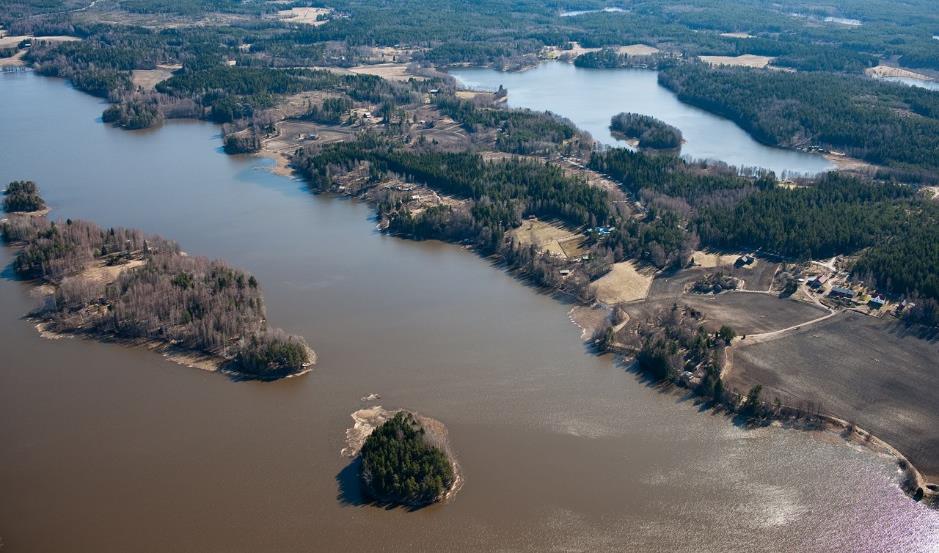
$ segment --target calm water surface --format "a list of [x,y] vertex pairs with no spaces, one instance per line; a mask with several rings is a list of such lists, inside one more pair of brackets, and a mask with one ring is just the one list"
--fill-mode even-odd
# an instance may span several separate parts
[[460,69],[450,71],[453,76],[469,87],[494,90],[501,84],[508,89],[509,106],[551,111],[572,120],[577,126],[589,132],[597,140],[608,145],[624,145],[609,133],[610,117],[621,112],[633,112],[654,116],[680,129],[686,142],[682,148],[682,154],[697,159],[716,159],[738,167],[760,167],[770,169],[778,174],[816,174],[833,168],[832,164],[821,156],[769,147],[757,142],[733,122],[680,102],[674,94],[658,84],[656,71],[632,69],[587,69],[560,62],[547,62],[527,71],[507,73],[489,69]]
[[[106,225],[133,225],[177,239],[190,253],[223,258],[258,275],[265,289],[271,323],[305,336],[321,355],[315,373],[275,383],[234,383],[222,376],[181,367],[145,351],[75,339],[44,341],[21,316],[33,305],[28,286],[9,277],[10,250],[0,252],[0,426],[0,534],[5,552],[497,551],[937,551],[939,515],[909,500],[897,489],[894,464],[867,452],[795,431],[739,429],[721,417],[699,413],[693,404],[655,391],[608,359],[587,354],[567,316],[568,307],[528,289],[485,261],[452,246],[399,240],[376,233],[370,208],[357,202],[309,194],[300,182],[269,174],[267,161],[221,154],[217,127],[202,123],[174,123],[152,132],[132,133],[109,128],[98,121],[104,105],[56,80],[23,74],[0,76],[0,180],[37,179],[57,217],[84,217]],[[451,504],[410,512],[363,506],[339,450],[362,395],[379,392],[386,407],[407,406],[447,422],[466,477],[466,486]]]
[[881,80],[903,84],[908,86],[924,88],[931,90],[939,91],[939,82],[935,81],[928,81],[920,79],[914,79],[902,77],[877,77]]

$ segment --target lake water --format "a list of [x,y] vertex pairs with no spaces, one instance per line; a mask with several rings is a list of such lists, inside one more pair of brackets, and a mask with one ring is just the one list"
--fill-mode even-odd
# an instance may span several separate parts
[[491,69],[455,69],[450,73],[467,87],[494,90],[501,84],[508,89],[509,106],[551,111],[567,118],[606,145],[624,145],[609,133],[610,117],[621,112],[634,112],[653,116],[680,129],[686,142],[682,148],[682,154],[697,159],[716,159],[738,167],[760,167],[770,169],[777,173],[814,174],[832,169],[833,165],[822,156],[770,147],[760,144],[733,122],[680,102],[674,94],[658,84],[656,71],[633,69],[587,69],[560,62],[547,62],[525,72],[501,72]]
[[836,23],[848,26],[856,27],[860,26],[864,23],[857,19],[856,19],[829,16],[824,18],[824,21],[830,23]]
[[939,82],[935,81],[927,81],[920,79],[916,79],[901,77],[878,77],[876,79],[903,84],[910,86],[924,88],[939,91]]
[[[306,337],[321,359],[311,375],[272,383],[233,382],[223,376],[179,366],[147,351],[77,339],[43,340],[21,316],[33,306],[29,285],[10,278],[10,249],[0,252],[0,423],[0,536],[6,552],[133,552],[488,551],[935,551],[939,544],[939,514],[911,501],[897,488],[897,467],[888,460],[832,439],[779,429],[745,430],[676,396],[659,393],[608,358],[589,355],[567,317],[568,309],[457,246],[395,239],[376,232],[371,209],[362,203],[308,193],[301,182],[270,174],[268,161],[223,155],[217,127],[204,123],[173,123],[156,130],[131,134],[99,123],[103,104],[58,81],[25,73],[0,76],[0,182],[28,178],[38,181],[56,217],[88,218],[106,226],[129,225],[177,239],[189,253],[222,258],[259,276],[272,324]],[[362,506],[347,460],[339,456],[352,412],[366,405],[359,399],[374,391],[385,407],[410,407],[447,423],[467,484],[452,502],[413,512]]]
[[565,11],[560,13],[560,17],[575,17],[581,15],[595,13],[624,13],[627,11],[625,9],[617,7],[608,7],[603,9],[583,10]]

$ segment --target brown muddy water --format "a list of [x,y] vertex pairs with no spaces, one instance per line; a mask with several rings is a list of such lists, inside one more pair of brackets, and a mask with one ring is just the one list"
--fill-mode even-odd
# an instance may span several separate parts
[[[399,240],[377,233],[368,205],[308,193],[301,182],[271,175],[266,161],[222,154],[217,127],[202,123],[173,123],[151,132],[129,133],[100,124],[101,103],[57,80],[17,73],[0,77],[0,180],[37,179],[56,217],[88,218],[104,225],[135,226],[176,239],[191,253],[223,258],[256,274],[265,289],[271,323],[307,337],[321,360],[309,376],[272,383],[234,382],[220,375],[179,366],[146,351],[76,339],[44,340],[22,316],[33,306],[28,285],[10,278],[10,250],[0,253],[0,431],[0,534],[4,552],[237,551],[936,551],[939,546],[939,514],[909,500],[898,488],[893,462],[834,440],[783,429],[744,430],[679,398],[656,391],[608,358],[588,355],[563,305],[524,286],[486,261],[455,246]],[[346,458],[340,456],[351,413],[366,406],[359,398],[377,392],[385,408],[407,407],[445,422],[467,482],[452,502],[413,512],[363,506]]]

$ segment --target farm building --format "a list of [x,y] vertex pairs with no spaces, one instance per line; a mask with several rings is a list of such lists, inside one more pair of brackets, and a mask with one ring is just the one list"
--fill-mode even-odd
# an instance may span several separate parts
[[828,275],[820,275],[816,277],[809,280],[808,283],[809,286],[816,289],[819,288],[826,283],[829,277]]
[[748,266],[754,263],[756,259],[751,255],[747,254],[738,258],[735,263],[736,267]]
[[836,286],[832,288],[829,294],[830,297],[852,298],[856,295],[854,291],[848,288]]

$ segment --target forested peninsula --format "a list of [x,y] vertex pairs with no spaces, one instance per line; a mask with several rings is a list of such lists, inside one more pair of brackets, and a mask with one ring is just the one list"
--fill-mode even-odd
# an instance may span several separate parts
[[[51,221],[42,216],[14,215],[2,222],[3,241],[17,249],[12,268],[18,276],[38,282],[48,292],[31,316],[40,321],[43,332],[80,335],[152,346],[176,359],[187,360],[187,354],[195,354],[209,367],[221,370],[236,378],[270,380],[303,373],[315,362],[315,355],[302,338],[268,327],[260,285],[254,277],[221,262],[182,254],[177,243],[133,229],[113,228],[105,229],[81,220]],[[38,198],[35,184],[27,188]]]
[[674,63],[660,69],[659,82],[676,93],[680,100],[732,119],[758,140],[770,145],[806,149],[835,150],[870,162],[912,172],[935,172],[939,167],[939,94],[926,89],[874,81],[857,76],[818,72],[792,73],[743,68],[712,68],[700,63]]

